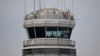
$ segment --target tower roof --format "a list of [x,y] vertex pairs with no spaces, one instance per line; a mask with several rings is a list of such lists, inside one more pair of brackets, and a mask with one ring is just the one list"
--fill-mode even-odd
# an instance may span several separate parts
[[71,10],[69,10],[65,12],[61,10],[59,10],[55,8],[43,8],[45,9],[35,10],[36,11],[29,13],[30,14],[26,15],[25,19],[27,20],[34,19],[73,19],[73,14],[72,16],[70,11]]

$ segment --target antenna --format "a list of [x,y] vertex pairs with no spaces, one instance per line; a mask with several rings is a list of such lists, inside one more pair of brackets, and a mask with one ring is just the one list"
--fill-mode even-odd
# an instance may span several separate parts
[[59,8],[59,0],[57,1],[58,3],[57,2],[58,5],[58,10]]
[[42,0],[40,0],[40,10],[42,7]]
[[54,3],[54,20],[55,18],[55,1]]
[[24,14],[26,17],[26,0],[24,2]]
[[45,7],[45,0],[44,1],[44,9]]
[[65,7],[65,0],[64,1],[64,12],[66,10]]
[[35,0],[34,1],[34,12],[35,10]]
[[40,9],[40,0],[38,0],[38,9]]
[[38,6],[40,10],[42,5],[42,0],[38,0]]
[[74,0],[72,0],[72,12],[74,16]]
[[61,10],[62,8],[62,0],[61,1]]

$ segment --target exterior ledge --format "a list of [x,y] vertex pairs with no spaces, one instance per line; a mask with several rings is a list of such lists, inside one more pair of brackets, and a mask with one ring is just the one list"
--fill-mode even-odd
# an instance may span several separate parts
[[37,38],[35,39],[27,40],[23,42],[24,47],[31,46],[70,46],[74,47],[75,45],[75,41],[63,38]]
[[68,27],[73,28],[75,25],[75,21],[74,20],[62,19],[34,19],[36,20],[32,19],[34,20],[28,20],[24,21],[24,26],[25,28],[30,27],[39,27],[43,26],[41,27],[46,26],[55,26],[64,27]]

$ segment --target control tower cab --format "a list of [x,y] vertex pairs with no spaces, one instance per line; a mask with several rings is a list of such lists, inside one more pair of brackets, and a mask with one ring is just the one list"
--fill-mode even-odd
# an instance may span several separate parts
[[73,20],[73,15],[71,15],[70,11],[65,12],[57,9],[51,8],[48,8],[44,9],[38,10],[29,14],[25,17],[25,20],[24,25],[25,29],[27,29],[29,35],[29,39],[38,38],[63,38],[70,39],[71,34],[72,30],[75,25],[74,18]]
[[23,51],[23,56],[76,56],[75,41],[71,40],[70,39],[72,31],[75,25],[74,17],[71,13],[69,9],[66,12],[64,11],[53,8],[46,8],[38,10],[37,10],[25,16],[24,27],[26,29],[28,37],[28,40],[24,41],[23,46],[24,46]]

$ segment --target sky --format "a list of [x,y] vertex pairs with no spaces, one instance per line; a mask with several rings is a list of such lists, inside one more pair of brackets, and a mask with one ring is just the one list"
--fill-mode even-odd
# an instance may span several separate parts
[[[72,34],[71,39],[76,41],[77,56],[99,56],[100,54],[100,29],[99,31],[100,27],[100,23],[99,25],[100,17],[100,0],[74,0],[74,12],[76,25],[74,29],[73,30]],[[24,18],[24,0],[0,0],[0,56],[22,56],[23,41],[28,39],[27,36],[26,32],[23,26]],[[31,6],[33,6],[31,1],[33,0],[26,0],[28,1],[27,4],[28,4],[27,7],[27,13],[31,12],[33,7]],[[54,6],[52,5],[48,4],[53,2],[51,0],[46,2],[50,2],[46,4],[46,7]],[[70,7],[67,8],[72,8],[69,6],[71,6],[70,2],[65,5]],[[57,7],[56,4],[55,7]],[[69,4],[70,4],[70,5],[67,5]]]

